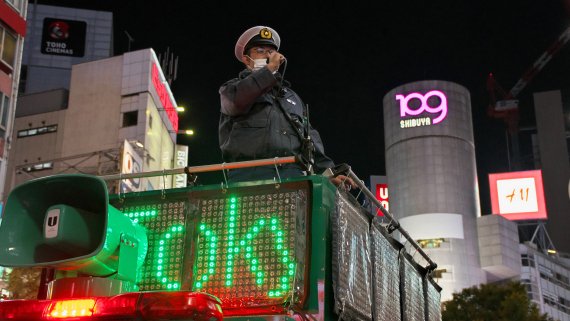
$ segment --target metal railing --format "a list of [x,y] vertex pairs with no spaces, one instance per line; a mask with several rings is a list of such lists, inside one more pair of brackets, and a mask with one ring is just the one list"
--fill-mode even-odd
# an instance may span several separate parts
[[[252,167],[277,165],[294,163],[298,162],[298,158],[294,156],[289,157],[273,158],[237,162],[214,164],[210,165],[192,166],[181,168],[135,173],[106,175],[99,178],[107,181],[160,176],[184,174],[193,174],[216,171],[222,171],[234,169],[247,168]],[[385,209],[370,190],[366,187],[360,178],[348,166],[347,176],[351,178],[368,200],[374,204],[390,221],[387,227],[388,232],[391,233],[397,230],[409,243],[429,264],[426,269],[431,272],[437,268],[437,264],[428,256],[417,242],[413,239],[388,210]]]

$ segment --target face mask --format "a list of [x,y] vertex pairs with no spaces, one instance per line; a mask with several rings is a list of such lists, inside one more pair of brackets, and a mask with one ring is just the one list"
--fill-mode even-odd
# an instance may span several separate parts
[[254,62],[254,67],[253,65],[252,71],[256,71],[266,66],[267,64],[267,59],[252,59],[251,57],[247,56],[245,57],[247,57]]

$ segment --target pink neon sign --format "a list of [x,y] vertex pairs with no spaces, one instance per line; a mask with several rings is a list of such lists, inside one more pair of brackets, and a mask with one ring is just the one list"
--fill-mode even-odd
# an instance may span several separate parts
[[154,86],[159,99],[163,107],[167,114],[167,116],[171,123],[175,132],[178,130],[178,117],[177,110],[170,98],[170,95],[164,83],[161,79],[157,65],[153,63],[151,71],[151,77],[153,85]]
[[[400,116],[403,117],[410,115],[411,116],[415,116],[425,112],[429,113],[434,114],[440,113],[439,116],[432,120],[432,123],[435,124],[439,123],[447,117],[447,112],[448,108],[446,95],[442,92],[437,90],[432,90],[423,95],[421,93],[415,92],[411,93],[406,96],[400,94],[396,95],[396,100],[400,101]],[[440,101],[439,105],[435,107],[429,106],[428,101],[427,100],[433,96],[439,97]],[[410,108],[409,103],[413,99],[419,99],[421,103],[420,107],[414,110]]]

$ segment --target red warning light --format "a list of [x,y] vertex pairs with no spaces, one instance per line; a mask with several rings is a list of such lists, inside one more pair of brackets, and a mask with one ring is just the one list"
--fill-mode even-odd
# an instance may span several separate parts
[[39,320],[118,320],[170,320],[191,319],[195,321],[222,321],[223,317],[220,300],[208,294],[182,291],[173,292],[136,292],[123,294],[111,297],[104,297],[58,300],[24,300],[4,301],[0,302],[0,320],[20,321]]

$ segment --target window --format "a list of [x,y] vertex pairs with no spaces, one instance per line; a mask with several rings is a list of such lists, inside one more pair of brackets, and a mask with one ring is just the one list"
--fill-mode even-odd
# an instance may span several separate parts
[[1,24],[0,27],[0,61],[12,68],[14,67],[16,53],[16,49],[17,37],[4,28]]
[[524,285],[528,294],[529,294],[531,299],[532,299],[532,292],[533,292],[532,288],[532,284],[530,279],[521,279],[520,281],[522,285]]
[[570,285],[568,282],[568,277],[565,276],[555,272],[554,273],[552,269],[546,267],[539,264],[538,265],[539,274],[541,278],[553,283],[564,288],[565,289],[570,291]]
[[445,266],[443,267],[439,267],[435,270],[431,274],[435,281],[439,283],[439,282],[444,280],[447,281],[453,281],[454,279],[453,270],[452,266]]
[[436,238],[438,239],[425,239],[417,240],[418,243],[421,248],[423,249],[440,248],[443,242],[444,244],[445,240],[446,239],[440,238]]
[[533,256],[529,256],[528,254],[522,254],[521,256],[521,260],[522,266],[526,266],[535,267],[534,258]]
[[553,307],[556,307],[557,309],[557,305],[558,297],[554,294],[547,291],[543,290],[542,296],[543,294],[543,299],[544,303]]
[[443,273],[447,273],[447,269],[438,269],[434,270],[433,274],[433,278],[438,279],[444,278],[443,277]]
[[22,6],[24,2],[23,0],[7,0],[5,1],[9,4],[19,12],[23,11],[22,10]]
[[564,298],[559,296],[558,299],[558,309],[563,312],[568,314],[570,311],[570,300]]
[[28,172],[32,172],[50,169],[54,168],[53,167],[53,162],[47,162],[45,163],[41,163],[33,165],[23,168],[23,171]]
[[18,131],[17,136],[19,138],[32,136],[45,134],[50,133],[57,132],[57,129],[58,125],[47,125],[49,126],[45,126],[37,128],[32,128]]
[[540,264],[538,264],[538,269],[540,273],[541,277],[548,279],[554,276],[554,275],[551,269],[547,267]]
[[568,277],[561,274],[557,272],[554,272],[556,280],[563,284],[570,285],[570,281]]
[[0,138],[4,138],[6,133],[7,127],[7,123],[9,115],[8,111],[10,106],[10,101],[9,97],[1,93],[0,94]]
[[138,122],[138,111],[129,111],[131,112],[127,112],[123,113],[123,122],[122,127],[125,127],[136,126]]
[[21,94],[25,93],[26,89],[27,80],[27,76],[28,66],[26,65],[22,65],[20,71],[20,82],[18,88],[18,92]]

